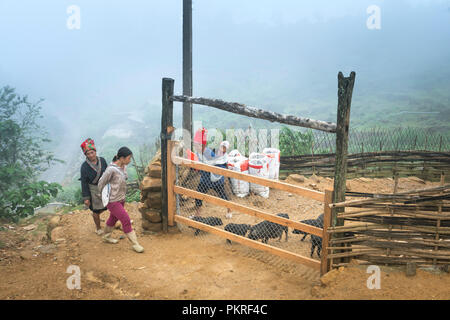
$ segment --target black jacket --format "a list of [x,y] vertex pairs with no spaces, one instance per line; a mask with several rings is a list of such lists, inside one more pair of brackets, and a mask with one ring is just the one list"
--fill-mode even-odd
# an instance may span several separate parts
[[[86,161],[82,164],[80,172],[81,176],[80,181],[81,181],[81,185],[82,193],[83,200],[90,200],[91,198],[90,190],[88,184],[93,184],[92,182],[95,178],[97,174],[97,173]],[[105,159],[101,157],[99,157],[99,161],[101,161],[102,167],[100,177],[102,176],[107,167],[107,164]],[[94,185],[98,185],[98,181],[94,184]]]

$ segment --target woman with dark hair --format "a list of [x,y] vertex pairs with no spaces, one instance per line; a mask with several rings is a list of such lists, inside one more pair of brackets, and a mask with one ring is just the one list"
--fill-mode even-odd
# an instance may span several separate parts
[[130,217],[124,207],[126,195],[126,181],[128,177],[124,167],[131,162],[132,153],[130,149],[126,147],[123,147],[119,149],[117,154],[100,179],[98,183],[99,190],[102,190],[109,182],[110,186],[110,195],[107,207],[110,212],[109,218],[106,222],[103,239],[105,242],[112,243],[116,243],[119,241],[110,237],[118,220],[120,221],[124,232],[133,245],[132,247],[136,252],[140,253],[144,251],[144,248],[138,243],[135,231],[132,229]]
[[90,137],[81,144],[81,148],[86,157],[86,161],[82,165],[80,171],[81,178],[80,176],[82,194],[83,200],[86,206],[92,211],[92,215],[96,228],[96,233],[100,236],[103,232],[100,223],[100,214],[106,210],[106,209],[101,200],[101,189],[99,190],[97,185],[100,178],[107,168],[107,164],[105,159],[97,156],[96,150],[94,142]]

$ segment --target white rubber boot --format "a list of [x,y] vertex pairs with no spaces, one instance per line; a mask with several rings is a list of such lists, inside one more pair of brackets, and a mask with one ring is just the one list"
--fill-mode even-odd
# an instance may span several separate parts
[[105,242],[114,244],[118,243],[118,240],[110,237],[115,227],[105,226],[104,234],[102,238],[104,241]]
[[137,252],[138,253],[142,253],[144,250],[144,248],[138,243],[137,238],[135,231],[132,231],[126,234],[126,235],[131,242],[132,242],[133,246],[132,245],[133,250]]

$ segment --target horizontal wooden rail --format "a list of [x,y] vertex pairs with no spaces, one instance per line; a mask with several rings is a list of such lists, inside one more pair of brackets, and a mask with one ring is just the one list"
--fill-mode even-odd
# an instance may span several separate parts
[[261,185],[272,188],[294,193],[298,195],[316,200],[321,202],[325,202],[325,194],[322,192],[316,191],[282,182],[259,177],[213,166],[201,163],[202,162],[193,161],[179,157],[173,157],[175,163],[187,167],[199,170],[201,170],[224,176],[241,180]]
[[278,256],[289,259],[296,262],[301,263],[308,266],[319,270],[321,265],[320,261],[319,261],[306,257],[275,247],[231,233],[218,228],[207,225],[184,217],[177,215],[175,217],[175,221],[179,222],[194,228],[217,235],[226,239],[228,239],[259,250],[265,251]]
[[[377,151],[373,152],[353,153],[348,154],[349,160],[366,159],[376,158],[385,159],[389,159],[393,157],[396,157],[405,162],[409,160],[402,160],[403,159],[410,159],[408,158],[417,159],[415,158],[424,159],[422,158],[432,159],[437,158],[445,160],[449,160],[450,152],[446,151],[445,152],[431,151]],[[286,156],[281,156],[281,160],[285,162],[305,162],[313,160],[324,160],[331,159],[335,158],[335,153],[318,153],[313,155],[311,154],[298,155]]]
[[169,98],[173,101],[184,102],[208,106],[229,112],[255,118],[267,120],[273,122],[277,122],[295,126],[310,128],[327,132],[336,132],[336,125],[335,123],[316,120],[289,115],[285,115],[274,112],[248,106],[238,103],[232,102],[228,102],[218,99],[213,99],[198,97],[191,97],[183,95],[179,96],[175,95]]
[[174,193],[181,194],[193,198],[205,201],[210,203],[228,208],[246,214],[257,217],[282,225],[302,231],[321,237],[323,236],[323,229],[299,222],[284,218],[239,204],[229,201],[210,195],[202,193],[192,190],[177,186],[174,186]]

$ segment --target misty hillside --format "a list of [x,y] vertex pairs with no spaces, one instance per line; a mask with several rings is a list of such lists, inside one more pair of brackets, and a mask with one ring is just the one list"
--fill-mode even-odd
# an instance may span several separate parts
[[[244,2],[233,0],[222,2],[199,0],[193,2],[193,62],[194,96],[214,97],[288,114],[334,122],[336,118],[337,96],[337,74],[341,70],[347,77],[351,71],[357,72],[352,105],[351,126],[355,128],[388,127],[421,127],[449,134],[450,127],[450,2],[446,0],[417,1],[413,0],[384,1],[344,0],[338,2],[329,0],[309,1],[284,0],[277,2],[267,0]],[[161,78],[169,77],[175,78],[175,93],[182,93],[182,1],[130,1],[126,3],[103,1],[79,1],[81,28],[73,30],[66,28],[68,3],[45,0],[24,6],[11,0],[1,2],[0,35],[4,43],[0,63],[0,85],[9,85],[34,100],[43,99],[43,121],[53,141],[51,147],[59,158],[67,162],[45,173],[45,178],[56,181],[74,181],[83,158],[79,145],[89,136],[95,140],[101,154],[110,161],[115,150],[124,144],[136,149],[143,144],[153,144],[160,132],[161,92]],[[245,128],[249,125],[275,127],[275,124],[237,116],[195,105],[193,118],[208,127]],[[371,30],[367,28],[368,7],[375,4],[380,7],[381,29]],[[175,103],[175,126],[181,127],[181,104]]]

